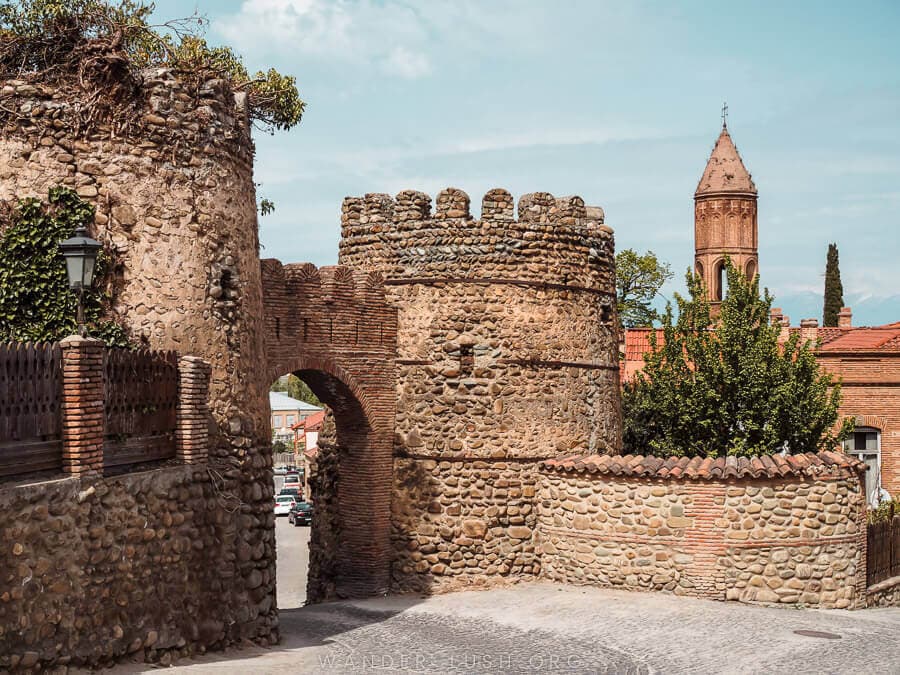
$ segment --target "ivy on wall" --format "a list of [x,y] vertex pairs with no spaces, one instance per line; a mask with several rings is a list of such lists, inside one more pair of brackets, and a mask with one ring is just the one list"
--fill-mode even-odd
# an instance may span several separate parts
[[[77,295],[69,286],[64,260],[59,248],[59,242],[72,236],[76,228],[89,226],[94,220],[94,206],[80,199],[69,187],[50,188],[47,203],[35,198],[21,199],[9,213],[0,215],[0,341],[55,341],[77,332]],[[110,298],[105,289],[105,281],[112,264],[111,254],[101,249],[96,264],[93,287],[84,291],[84,315],[89,334],[112,346],[129,346],[125,329],[117,323],[102,318]]]

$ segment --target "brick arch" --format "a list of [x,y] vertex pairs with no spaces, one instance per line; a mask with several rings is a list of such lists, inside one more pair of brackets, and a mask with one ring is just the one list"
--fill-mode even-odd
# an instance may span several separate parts
[[885,417],[876,415],[856,415],[854,416],[849,416],[850,419],[854,419],[857,428],[862,427],[867,427],[876,429],[883,432],[887,426],[887,420]]
[[[320,484],[336,486],[328,494],[312,495],[316,502],[313,542],[327,542],[328,551],[311,550],[308,596],[316,600],[338,597],[363,597],[387,592],[391,580],[390,513],[393,473],[393,449],[396,397],[397,311],[386,302],[381,277],[342,266],[317,268],[310,264],[283,265],[276,260],[263,260],[262,281],[267,371],[270,381],[289,372],[299,375],[333,412],[335,427],[333,446],[325,439],[319,453],[334,452],[334,461],[320,461],[321,470],[333,473]],[[322,531],[325,522],[332,531],[327,538]]]

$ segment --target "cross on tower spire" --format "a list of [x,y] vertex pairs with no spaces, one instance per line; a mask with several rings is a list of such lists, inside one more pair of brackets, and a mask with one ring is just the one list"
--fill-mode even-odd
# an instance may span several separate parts
[[722,111],[722,115],[723,129],[728,127],[727,126],[727,119],[728,109],[727,102],[723,103]]

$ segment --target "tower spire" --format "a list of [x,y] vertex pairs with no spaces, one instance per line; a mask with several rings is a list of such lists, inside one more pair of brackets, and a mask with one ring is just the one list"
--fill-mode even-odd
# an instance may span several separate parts
[[728,107],[727,102],[723,102],[722,113],[722,125],[723,129],[727,129],[727,121]]

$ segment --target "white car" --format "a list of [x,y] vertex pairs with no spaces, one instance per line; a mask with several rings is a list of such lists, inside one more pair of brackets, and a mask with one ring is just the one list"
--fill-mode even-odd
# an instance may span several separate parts
[[292,507],[295,505],[296,501],[295,497],[290,495],[280,495],[275,497],[274,512],[276,516],[288,515]]

